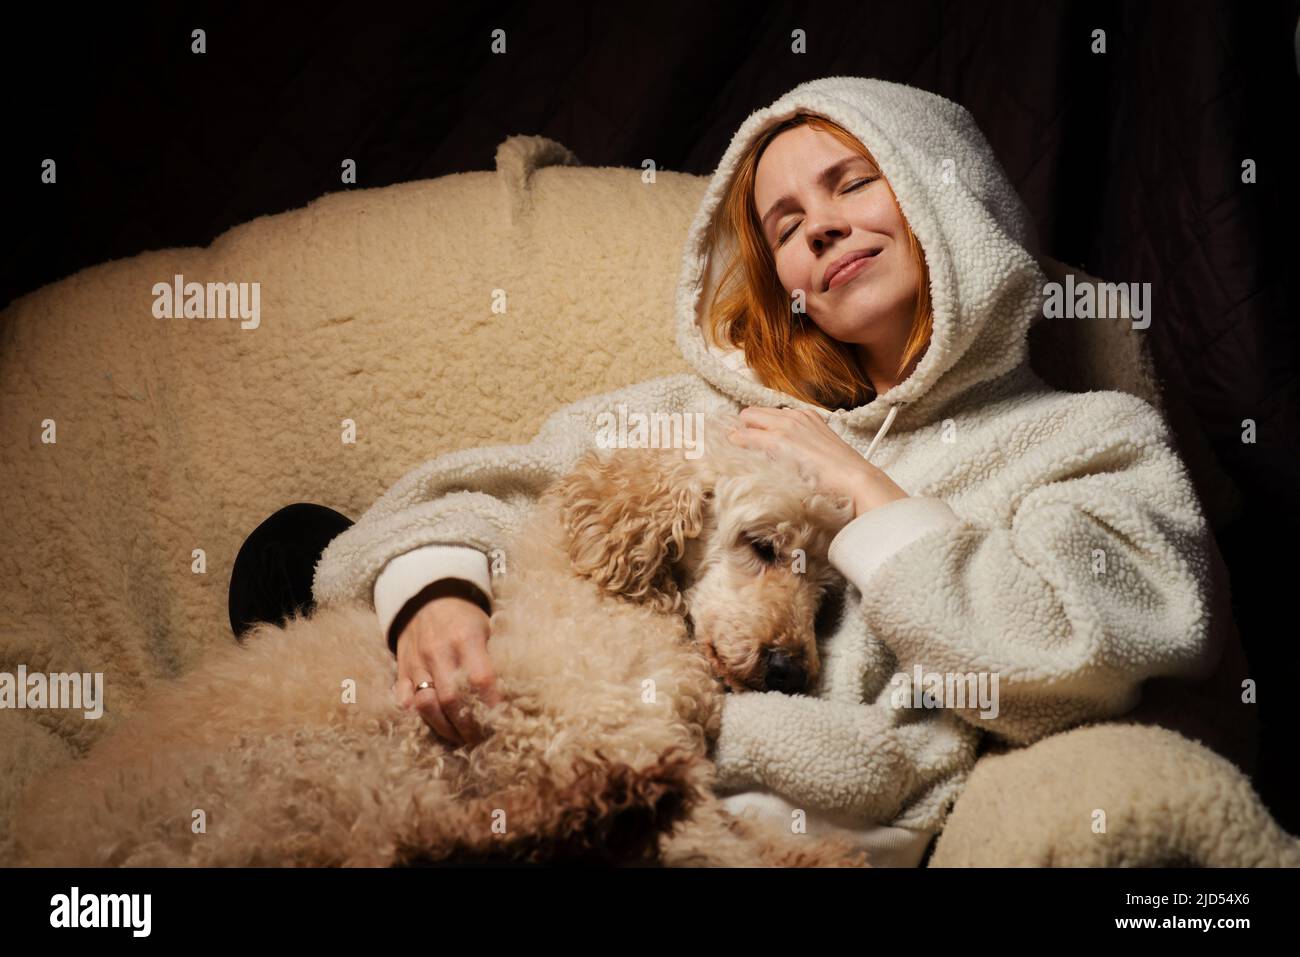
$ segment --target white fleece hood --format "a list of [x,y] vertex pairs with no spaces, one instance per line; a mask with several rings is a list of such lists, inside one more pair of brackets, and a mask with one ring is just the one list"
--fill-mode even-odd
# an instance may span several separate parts
[[978,384],[996,378],[1027,361],[1027,330],[1040,309],[1045,277],[1036,261],[1037,244],[1031,219],[974,120],[964,108],[937,95],[905,85],[870,78],[834,77],[805,82],[749,117],[735,133],[705,193],[688,234],[676,298],[677,343],[685,360],[715,387],[746,405],[819,407],[761,384],[740,351],[710,346],[701,327],[702,314],[731,249],[705,247],[709,228],[742,153],[764,130],[801,110],[819,113],[848,129],[872,152],[896,196],[903,213],[922,246],[928,264],[934,321],[931,343],[912,375],[865,405],[832,412],[829,417],[860,433],[875,430],[877,442],[897,415],[897,427],[907,431],[935,420],[938,412]]

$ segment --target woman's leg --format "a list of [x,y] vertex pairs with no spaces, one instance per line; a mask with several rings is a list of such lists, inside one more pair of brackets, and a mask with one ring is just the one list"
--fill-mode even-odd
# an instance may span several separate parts
[[342,514],[325,506],[309,503],[295,503],[280,509],[262,522],[248,537],[240,549],[232,568],[228,604],[231,627],[238,639],[257,621],[266,621],[278,624],[297,610],[307,614],[314,606],[311,591],[315,565],[327,544],[354,522]]

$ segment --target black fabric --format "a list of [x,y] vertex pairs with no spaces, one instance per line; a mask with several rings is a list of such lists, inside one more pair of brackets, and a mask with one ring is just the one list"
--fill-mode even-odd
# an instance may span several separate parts
[[238,553],[232,569],[228,601],[230,624],[238,639],[256,622],[263,621],[279,624],[292,614],[308,614],[314,607],[311,589],[316,563],[328,542],[353,524],[352,520],[331,508],[311,503],[294,503],[279,510],[267,518],[248,536]]

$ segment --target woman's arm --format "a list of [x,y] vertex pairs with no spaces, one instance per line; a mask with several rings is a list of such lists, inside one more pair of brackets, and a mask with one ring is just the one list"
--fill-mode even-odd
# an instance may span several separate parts
[[403,707],[414,707],[437,734],[454,745],[473,743],[482,737],[465,706],[470,695],[494,703],[496,677],[487,653],[491,608],[491,571],[498,558],[508,564],[507,543],[546,488],[570,471],[601,433],[602,415],[616,414],[620,406],[642,413],[706,412],[724,400],[699,376],[682,374],[654,379],[572,403],[552,413],[529,444],[464,449],[441,456],[407,473],[352,526],[329,544],[317,564],[312,593],[318,604],[372,601],[389,647],[398,659],[394,696]]
[[390,649],[396,655],[396,642],[406,621],[429,598],[429,586],[438,583],[453,583],[457,592],[479,605],[489,617],[492,612],[492,592],[489,561],[480,550],[466,546],[433,544],[418,548],[397,557],[387,563],[377,578],[373,593],[373,604]]
[[1015,744],[1025,744],[1082,722],[1119,716],[1138,705],[1142,681],[1155,676],[1202,677],[1211,671],[1222,650],[1222,632],[1210,616],[1210,533],[1184,466],[1171,445],[1167,427],[1152,406],[1115,393],[1104,422],[1096,414],[1036,439],[1033,453],[1009,464],[1003,477],[1012,503],[1005,520],[991,526],[963,520],[936,498],[909,498],[868,512],[848,524],[832,544],[831,560],[858,590],[867,626],[895,653],[901,674],[961,675],[982,673],[997,680],[997,716],[982,715],[978,705],[955,711],[963,720]]
[[715,787],[724,792],[764,788],[775,790],[803,809],[835,812],[859,820],[932,830],[940,828],[948,808],[975,762],[980,732],[948,712],[899,710],[891,707],[888,688],[870,705],[770,692],[729,694],[724,701],[720,733],[712,754],[718,776]]
[[[352,601],[374,603],[377,578],[394,560],[431,545],[458,546],[479,551],[485,565],[494,554],[504,555],[505,543],[547,486],[569,471],[596,440],[598,415],[614,411],[620,402],[637,411],[674,412],[697,408],[702,411],[719,400],[702,379],[686,373],[649,380],[607,393],[586,397],[553,412],[528,444],[467,448],[440,455],[405,474],[349,528],[329,543],[316,566],[312,596],[320,606]],[[438,569],[430,565],[429,575],[439,575]]]
[[[1117,716],[1135,707],[1143,680],[1156,675],[1196,677],[1210,672],[1221,648],[1209,610],[1208,529],[1186,473],[1154,408],[1117,393],[1104,422],[1096,416],[1038,439],[1032,462],[1013,462],[1002,477],[1010,504],[1005,521],[983,525],[962,519],[942,499],[921,494],[872,509],[847,524],[831,545],[831,560],[858,591],[865,626],[896,655],[896,675],[872,703],[859,704],[775,693],[729,695],[715,755],[722,789],[770,788],[805,806],[842,811],[876,821],[928,827],[944,795],[953,795],[973,762],[982,731],[1022,745],[1087,720]],[[966,707],[917,708],[911,679],[918,664],[923,674],[997,677],[995,710],[968,699]],[[907,807],[907,822],[893,817]]]

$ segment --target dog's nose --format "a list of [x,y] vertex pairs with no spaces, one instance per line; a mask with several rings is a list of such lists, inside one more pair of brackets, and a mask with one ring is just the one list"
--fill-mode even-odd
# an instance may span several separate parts
[[807,672],[801,661],[779,650],[769,651],[766,665],[764,682],[766,689],[788,693],[803,692],[807,683]]

